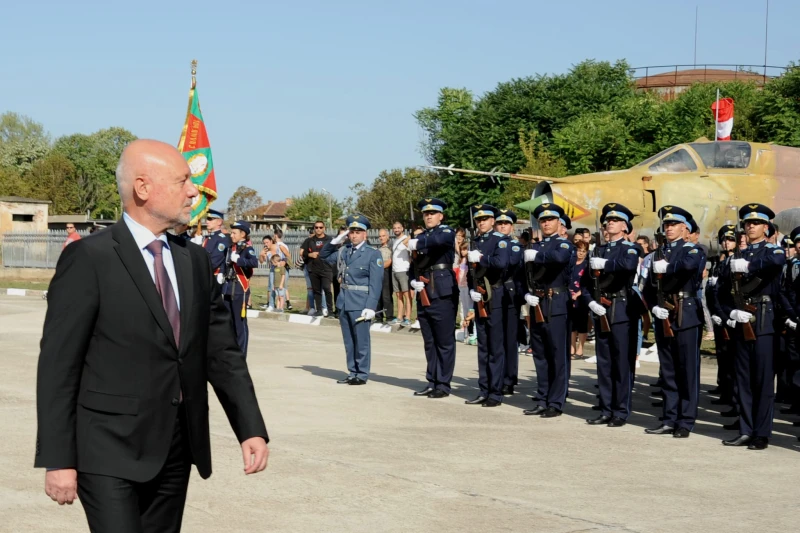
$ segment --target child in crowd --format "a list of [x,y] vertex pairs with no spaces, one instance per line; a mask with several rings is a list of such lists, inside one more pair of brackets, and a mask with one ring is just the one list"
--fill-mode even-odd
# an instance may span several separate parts
[[286,281],[286,268],[282,264],[282,260],[279,254],[275,254],[270,259],[272,264],[274,275],[275,305],[275,311],[281,313],[284,307],[286,291],[285,289]]

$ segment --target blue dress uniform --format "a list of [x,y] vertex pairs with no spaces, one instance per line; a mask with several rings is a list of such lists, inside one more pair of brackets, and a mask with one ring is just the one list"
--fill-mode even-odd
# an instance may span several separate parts
[[[365,241],[355,247],[351,242],[338,248],[338,238],[326,243],[320,252],[320,259],[330,265],[338,264],[341,278],[341,288],[336,302],[346,353],[349,376],[339,382],[354,385],[365,384],[369,377],[371,360],[370,334],[371,318],[366,318],[365,310],[376,311],[381,296],[384,270],[381,253]],[[371,227],[368,219],[362,215],[350,215],[346,221],[348,228],[365,231]]]
[[[791,405],[791,409],[796,412],[800,412],[800,342],[797,329],[792,329],[785,321],[784,326],[786,330],[786,339],[787,365],[785,371],[785,381],[787,385],[787,389],[784,400]],[[800,317],[800,257],[795,256],[787,261],[784,271],[783,292],[786,297],[786,303],[785,318],[794,323],[796,328]],[[800,227],[793,229],[789,237],[789,246],[793,246],[796,242],[800,241]]]
[[[455,231],[443,223],[435,227],[426,229],[408,243],[414,254],[412,262],[412,277],[417,283],[422,278],[428,280],[423,289],[426,293],[430,306],[423,305],[419,291],[417,294],[417,317],[419,321],[427,363],[426,374],[427,386],[415,395],[442,398],[450,394],[456,354],[455,343],[455,325],[459,294],[453,266],[455,251]],[[425,198],[418,203],[418,207],[423,213],[427,211],[444,212],[447,203],[435,198]]]
[[[471,291],[476,291],[479,287],[485,289],[490,299],[484,303],[487,316],[481,317],[476,302],[475,313],[478,342],[479,396],[464,403],[479,404],[490,407],[501,405],[503,398],[502,394],[505,369],[505,351],[503,318],[504,290],[502,279],[510,260],[510,241],[506,235],[490,230],[476,237],[471,251],[479,251],[481,255],[480,260],[475,269],[471,268],[468,277],[468,284]],[[471,209],[471,216],[475,219],[486,217],[496,218],[496,208],[487,204],[480,204]]]
[[[523,269],[522,249],[518,240],[514,236],[509,236],[509,264],[502,278],[504,289],[504,301],[502,306],[504,330],[505,354],[505,365],[503,387],[503,395],[513,395],[514,388],[518,382],[519,356],[517,340],[520,314],[520,309],[523,302],[522,298],[524,294],[519,273]],[[514,212],[504,209],[500,209],[494,223],[505,222],[516,223],[517,217]]]
[[[735,371],[740,417],[740,437],[722,443],[733,446],[747,445],[751,449],[763,449],[767,447],[773,424],[774,392],[774,355],[776,327],[775,318],[779,313],[780,275],[785,263],[785,252],[780,248],[764,240],[748,245],[739,258],[730,260],[730,276],[725,279],[720,291],[720,302],[725,318],[735,322],[732,335],[735,352]],[[767,224],[774,214],[769,208],[760,204],[748,204],[739,211],[740,220],[745,224],[749,222]],[[736,274],[741,273],[740,286],[745,305],[752,306],[750,314],[742,316],[743,309],[737,308],[732,289]],[[743,328],[739,321],[749,318],[755,337],[753,341],[745,341]]]
[[[246,304],[250,294],[250,279],[253,274],[253,269],[258,267],[258,258],[253,248],[244,241],[240,242],[230,248],[223,266],[225,270],[223,290],[224,300],[231,313],[234,332],[239,346],[244,356],[246,357],[249,337],[249,331],[247,323],[247,311]],[[250,227],[246,221],[237,221],[230,227],[240,229],[249,235]],[[236,261],[231,261],[234,253],[239,255]]]
[[[554,234],[530,245],[524,254],[525,268],[534,270],[532,287],[529,282],[528,291],[537,298],[544,322],[536,322],[536,310],[531,308],[531,345],[537,376],[537,407],[523,412],[528,415],[541,415],[545,417],[559,416],[562,412],[568,391],[569,369],[569,347],[570,340],[569,313],[572,303],[569,285],[572,277],[572,258],[575,253],[574,246],[567,240]],[[563,218],[564,214],[561,208],[555,204],[543,203],[534,210],[533,216],[539,220],[551,218]],[[531,259],[527,257],[531,251],[535,251],[535,258]]]
[[[208,252],[210,259],[212,268],[212,272],[215,276],[223,271],[228,256],[228,252],[232,245],[230,237],[224,234],[220,229],[216,231],[211,232],[203,238],[201,246]],[[224,215],[223,213],[209,208],[207,215],[209,219],[215,218],[222,219]]]
[[[721,280],[727,275],[730,256],[729,252],[722,252],[727,254],[712,266],[710,271],[705,294],[709,311],[712,315],[722,320],[721,324],[714,323],[714,338],[718,369],[717,378],[718,393],[720,398],[719,403],[735,405],[734,392],[734,358],[733,347],[730,341],[730,334],[725,323],[726,317],[719,304],[720,298],[719,290],[722,284]],[[736,225],[723,225],[718,232],[718,242],[722,248],[727,240],[735,241]]]
[[[630,415],[638,332],[638,322],[642,311],[641,300],[632,290],[633,282],[639,263],[639,253],[633,244],[620,235],[619,239],[600,246],[589,260],[590,264],[581,283],[582,287],[581,296],[590,307],[601,306],[597,312],[603,312],[610,328],[610,332],[602,333],[601,320],[596,311],[592,313],[595,325],[598,384],[600,399],[600,416],[586,421],[591,425],[607,424],[612,427],[623,426]],[[628,223],[635,216],[623,204],[607,204],[602,211],[601,222],[616,220]],[[596,282],[593,277],[593,270],[601,271]],[[595,292],[594,283],[598,283],[599,295]]]
[[[702,249],[680,238],[666,244],[663,250],[666,271],[658,274],[656,265],[660,260],[653,260],[648,277],[649,283],[645,286],[644,295],[651,309],[658,307],[659,296],[656,287],[656,279],[660,274],[664,300],[675,308],[669,315],[673,337],[665,337],[664,320],[657,317],[657,313],[653,310],[655,333],[663,385],[664,400],[662,426],[645,431],[651,434],[671,434],[675,437],[687,438],[694,427],[698,410],[700,358],[699,354],[701,329],[704,321],[702,304],[697,292],[701,286],[702,272],[706,259]],[[681,223],[689,227],[693,218],[690,213],[676,206],[665,206],[658,212],[664,224]]]

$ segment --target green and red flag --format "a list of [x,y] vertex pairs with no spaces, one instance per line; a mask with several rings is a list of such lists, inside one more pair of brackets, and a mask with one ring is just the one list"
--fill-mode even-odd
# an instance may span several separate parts
[[205,216],[210,205],[217,197],[217,189],[210,144],[200,107],[195,78],[196,70],[196,61],[192,61],[192,83],[189,95],[189,103],[185,122],[179,143],[177,148],[185,158],[190,168],[192,181],[196,185],[200,192],[192,208],[190,226],[198,225]]

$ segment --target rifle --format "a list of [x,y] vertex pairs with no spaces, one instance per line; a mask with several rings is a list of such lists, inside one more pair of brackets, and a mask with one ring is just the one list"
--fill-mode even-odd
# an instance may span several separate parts
[[[427,293],[427,286],[431,281],[431,280],[421,275],[426,265],[423,265],[425,259],[430,259],[426,256],[421,258],[416,250],[411,254],[415,269],[416,278],[420,281],[426,284],[426,288],[424,288],[419,292],[420,302],[423,307],[427,307],[431,305],[429,297]],[[414,229],[414,214],[412,202],[409,202],[410,212],[411,230],[412,236]]]
[[[526,281],[529,292],[534,293],[538,292],[538,280],[544,272],[544,268],[537,270],[535,264],[531,262],[524,263],[526,276]],[[540,305],[532,307],[534,315],[534,319],[536,323],[544,323],[545,319]],[[529,250],[533,242],[533,236],[529,245]]]
[[[478,316],[482,318],[489,317],[484,304],[490,299],[491,295],[487,293],[485,286],[485,274],[484,269],[480,269],[482,274],[478,275],[478,271],[480,267],[478,263],[470,262],[469,269],[476,291],[481,294],[482,298],[477,304],[477,308]],[[470,208],[471,233],[469,245],[469,251],[474,251],[474,243],[476,236],[476,230],[472,208]]]
[[[745,295],[741,285],[743,274],[731,272],[732,294],[736,309],[746,311],[752,314],[750,322],[741,323],[744,338],[747,342],[756,340],[755,334],[751,323],[755,320],[756,306],[745,304]],[[735,234],[736,244],[734,248],[733,255],[733,259],[741,259],[741,251],[739,247],[740,239],[743,233],[741,226],[741,222],[736,226]]]
[[[657,274],[653,273],[653,279],[656,286],[656,291],[658,306],[666,309],[671,312],[676,308],[672,303],[666,301],[662,285],[663,278],[663,274]],[[655,234],[657,245],[653,258],[653,262],[667,259],[664,250],[666,244],[666,237],[662,231],[663,223],[663,219],[660,223],[659,229]],[[662,320],[664,338],[670,338],[674,337],[669,317]]]
[[[595,302],[599,303],[607,308],[612,306],[612,302],[602,296],[600,285],[601,270],[590,270],[593,286],[593,298]],[[595,246],[592,252],[592,258],[599,258],[599,251],[602,241],[602,234],[600,230],[599,219],[596,212],[596,223],[595,242]],[[603,315],[598,317],[602,333],[609,333],[611,330],[607,315]]]

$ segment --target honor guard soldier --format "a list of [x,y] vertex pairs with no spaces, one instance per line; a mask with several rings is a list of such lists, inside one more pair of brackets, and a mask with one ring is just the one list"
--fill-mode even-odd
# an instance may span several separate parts
[[[784,402],[790,405],[789,411],[796,414],[800,413],[800,341],[798,337],[797,326],[800,321],[800,256],[797,252],[800,248],[800,227],[796,227],[789,236],[789,244],[795,252],[787,261],[784,272],[783,291],[788,301],[785,324],[787,361],[784,378],[786,387]],[[800,425],[795,421],[794,426]]]
[[740,209],[739,217],[747,237],[748,246],[730,261],[730,275],[720,288],[720,305],[733,330],[733,344],[735,352],[735,375],[740,415],[740,434],[738,438],[722,441],[727,446],[746,446],[754,451],[767,448],[772,429],[774,401],[774,354],[776,329],[775,318],[779,310],[780,275],[785,263],[785,254],[781,248],[766,241],[768,225],[774,214],[768,207],[760,204],[749,204]]
[[662,423],[659,427],[645,430],[648,434],[671,434],[676,438],[688,438],[695,424],[698,409],[700,336],[703,323],[703,310],[698,291],[701,285],[702,271],[706,259],[702,250],[682,237],[692,224],[693,216],[680,207],[667,205],[660,209],[661,229],[666,236],[658,235],[659,241],[648,278],[650,282],[645,287],[645,296],[653,314],[656,319],[654,327],[663,384],[662,389],[664,396]]
[[455,251],[455,232],[448,226],[442,223],[446,203],[436,198],[425,198],[417,204],[423,215],[425,229],[416,230],[413,238],[409,239],[406,244],[412,255],[412,280],[410,284],[417,295],[418,318],[423,339],[427,365],[426,374],[427,386],[414,395],[435,398],[449,397],[455,362],[455,325],[459,294],[453,266]]
[[505,348],[505,360],[504,381],[502,391],[503,395],[513,395],[514,389],[518,382],[519,353],[517,343],[520,309],[523,302],[523,287],[521,282],[524,278],[518,275],[523,266],[522,255],[522,249],[519,242],[513,235],[514,225],[517,220],[516,214],[510,210],[500,209],[495,220],[495,230],[507,236],[510,240],[509,265],[504,274],[502,279],[504,287],[503,317]]
[[213,274],[216,276],[221,273],[224,267],[228,252],[231,247],[231,238],[223,233],[222,230],[224,213],[209,208],[207,215],[207,226],[208,234],[203,238],[201,246],[206,249],[209,255]]
[[[348,372],[347,377],[336,382],[341,384],[364,385],[369,378],[371,357],[370,328],[381,296],[384,270],[382,256],[378,250],[366,243],[370,223],[365,216],[355,214],[346,218],[347,232],[342,233],[325,244],[320,253],[320,259],[330,265],[337,264],[341,282],[340,291],[336,302],[346,353]],[[348,236],[350,242],[343,246],[338,247]]]
[[250,279],[253,274],[253,269],[258,267],[258,259],[254,250],[248,243],[250,228],[248,222],[239,220],[231,225],[231,236],[232,244],[230,248],[224,265],[225,274],[218,274],[224,277],[223,293],[225,302],[231,313],[233,326],[237,341],[242,353],[246,358],[249,334],[246,305],[250,295]]
[[510,241],[507,236],[494,231],[496,211],[492,205],[480,204],[471,209],[471,218],[477,227],[477,236],[473,234],[473,241],[467,259],[470,266],[468,274],[469,294],[475,305],[475,311],[478,339],[479,395],[474,399],[465,401],[466,404],[480,404],[485,407],[495,407],[501,405],[503,398],[503,385],[505,369],[505,350],[503,316],[504,295],[503,275],[510,262]]
[[568,390],[569,326],[568,312],[571,305],[570,284],[574,247],[567,239],[558,236],[561,226],[560,220],[565,216],[561,207],[551,203],[542,203],[534,210],[533,216],[538,220],[543,239],[533,244],[523,253],[528,291],[524,299],[531,307],[531,343],[537,375],[538,390],[535,408],[523,411],[525,415],[540,415],[546,418],[556,417],[562,414]]
[[596,339],[597,372],[601,414],[596,418],[586,420],[590,425],[624,426],[631,412],[631,402],[638,333],[638,323],[642,310],[641,300],[632,290],[633,282],[639,263],[639,254],[634,244],[624,238],[634,214],[622,204],[611,203],[604,206],[600,220],[605,226],[608,236],[608,242],[595,248],[582,282],[581,296],[587,303],[594,316]]

